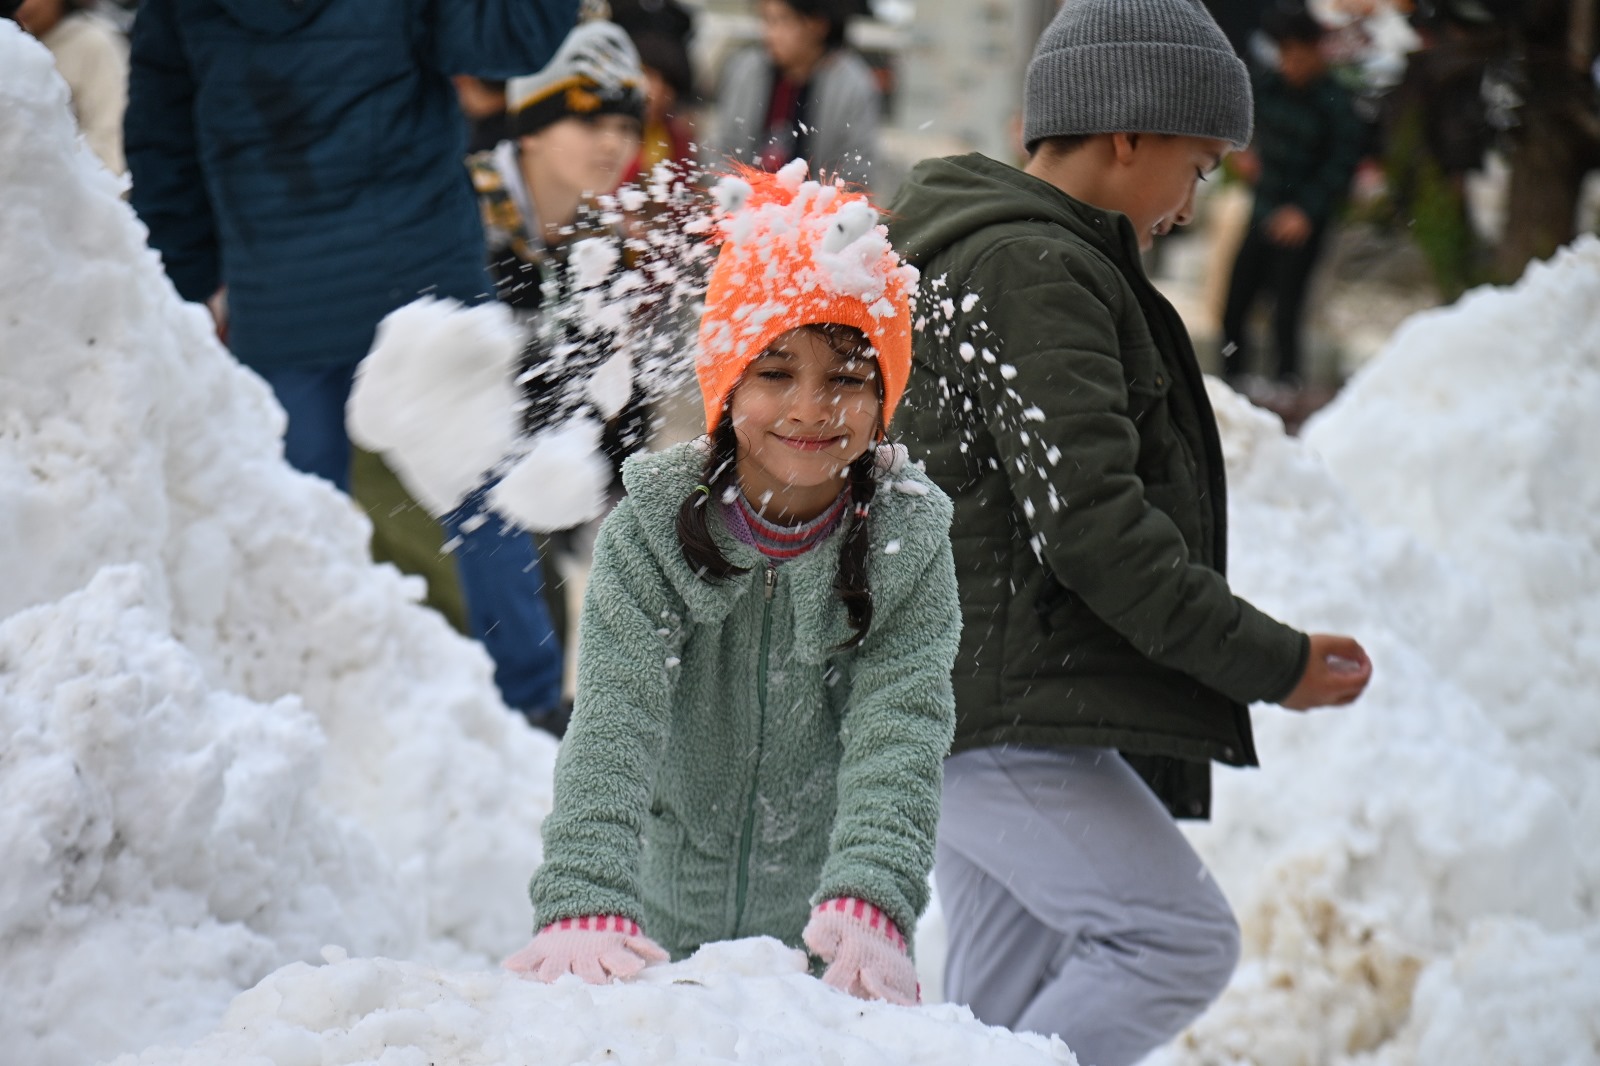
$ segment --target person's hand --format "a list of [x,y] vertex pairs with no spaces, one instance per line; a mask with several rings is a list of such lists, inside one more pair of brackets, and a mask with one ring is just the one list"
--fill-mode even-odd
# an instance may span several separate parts
[[1371,660],[1358,642],[1346,635],[1312,634],[1310,638],[1310,652],[1305,672],[1293,690],[1280,702],[1281,706],[1294,710],[1308,710],[1316,707],[1348,704],[1361,695],[1370,680],[1372,669]]
[[564,919],[544,927],[526,947],[503,961],[502,966],[512,972],[548,983],[570,973],[593,985],[632,978],[649,964],[669,961],[668,953],[642,932],[636,923],[620,916],[593,916]]
[[896,925],[874,905],[855,898],[829,899],[815,907],[801,937],[812,953],[828,965],[821,979],[827,984],[862,999],[878,999],[909,1007],[921,1001],[915,968],[907,954],[904,939]]
[[1249,185],[1255,185],[1259,180],[1262,168],[1259,156],[1253,149],[1247,148],[1229,156],[1227,160],[1227,167]]
[[1298,247],[1304,245],[1312,233],[1313,225],[1308,215],[1300,208],[1294,205],[1285,205],[1273,211],[1266,219],[1265,230],[1268,237],[1273,243],[1283,247]]
[[205,306],[212,316],[217,337],[225,347],[228,342],[230,321],[227,288],[223,286],[218,288],[205,302]]

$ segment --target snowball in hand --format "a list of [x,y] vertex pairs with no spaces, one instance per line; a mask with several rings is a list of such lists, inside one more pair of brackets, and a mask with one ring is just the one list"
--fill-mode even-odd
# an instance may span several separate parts
[[352,441],[383,456],[407,488],[435,517],[445,515],[456,507],[512,449],[516,438],[518,394],[513,383],[515,362],[524,342],[508,308],[498,303],[466,308],[454,301],[424,297],[394,311],[379,324],[373,349],[358,368],[347,408],[347,424]]

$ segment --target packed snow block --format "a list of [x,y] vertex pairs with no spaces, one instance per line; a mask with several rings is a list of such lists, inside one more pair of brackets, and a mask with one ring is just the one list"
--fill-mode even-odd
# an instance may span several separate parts
[[[38,1066],[92,1062],[211,1024],[231,995],[327,941],[443,962],[488,966],[526,938],[531,914],[524,887],[541,854],[537,826],[549,808],[555,744],[507,712],[494,688],[489,657],[419,604],[420,584],[370,560],[365,516],[330,485],[292,470],[282,459],[283,414],[267,386],[219,345],[206,310],[178,299],[114,179],[82,145],[48,52],[11,22],[0,21],[0,351],[0,616],[34,628],[51,617],[52,638],[17,638],[0,655],[0,715],[48,716],[49,728],[7,718],[0,781],[10,812],[29,812],[1,850],[0,912],[12,930],[39,925],[45,904],[61,938],[3,953],[0,980],[0,1009],[0,1040],[11,1060]],[[86,611],[107,614],[77,642],[66,637]],[[137,594],[102,576],[139,572]],[[121,672],[98,659],[97,641],[127,664]],[[119,848],[143,859],[112,862]],[[127,730],[152,730],[149,746]]]

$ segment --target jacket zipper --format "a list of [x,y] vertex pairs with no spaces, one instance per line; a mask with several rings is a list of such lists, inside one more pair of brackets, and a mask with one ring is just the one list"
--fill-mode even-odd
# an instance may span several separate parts
[[764,572],[764,599],[762,629],[758,665],[758,715],[753,774],[747,801],[746,815],[741,834],[737,876],[734,936],[739,937],[746,904],[749,878],[749,866],[756,809],[760,762],[764,738],[765,715],[767,702],[767,680],[771,625],[772,604],[777,584],[776,566],[769,561]]

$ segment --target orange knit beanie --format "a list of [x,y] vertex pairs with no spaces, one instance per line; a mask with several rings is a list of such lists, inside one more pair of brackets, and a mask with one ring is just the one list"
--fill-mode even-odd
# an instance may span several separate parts
[[711,275],[699,331],[699,351],[696,368],[704,403],[708,433],[715,432],[729,397],[745,370],[780,335],[799,326],[840,323],[861,330],[874,347],[883,391],[883,424],[887,426],[908,380],[911,355],[910,297],[918,279],[915,268],[902,262],[887,241],[886,230],[865,194],[807,179],[804,160],[797,160],[773,175],[745,167],[716,185],[721,247]]

